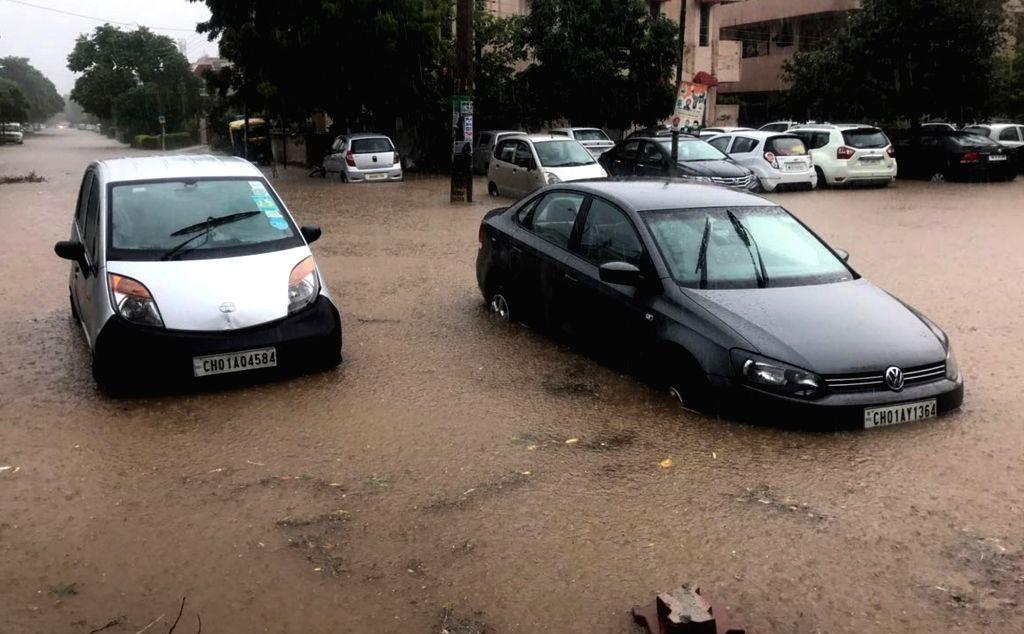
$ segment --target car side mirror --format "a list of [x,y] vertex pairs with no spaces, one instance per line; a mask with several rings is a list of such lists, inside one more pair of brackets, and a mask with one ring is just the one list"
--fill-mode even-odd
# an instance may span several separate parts
[[313,243],[321,237],[322,231],[318,225],[306,225],[301,227],[300,231],[304,238],[307,244]]
[[54,246],[54,251],[58,257],[78,263],[84,271],[87,267],[84,245],[80,242],[76,240],[58,241]]
[[838,249],[838,248],[834,250],[836,254],[843,262],[848,262],[850,257],[849,252],[843,249]]
[[639,268],[632,264],[624,262],[609,262],[599,266],[599,276],[601,281],[606,283],[613,284],[636,287],[640,284],[641,273]]
[[537,163],[536,159],[532,158],[530,158],[527,163],[527,170],[530,171],[536,170],[538,166]]

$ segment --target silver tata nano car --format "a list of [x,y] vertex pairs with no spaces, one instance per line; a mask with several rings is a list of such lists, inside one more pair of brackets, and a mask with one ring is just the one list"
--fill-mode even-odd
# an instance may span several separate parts
[[298,227],[283,202],[258,169],[242,159],[210,156],[164,156],[97,161],[85,171],[69,240],[55,244],[57,255],[72,262],[69,280],[71,311],[81,325],[93,356],[93,374],[100,387],[114,393],[172,383],[219,383],[235,372],[251,377],[333,367],[341,361],[341,320],[308,246],[320,236],[319,226]]

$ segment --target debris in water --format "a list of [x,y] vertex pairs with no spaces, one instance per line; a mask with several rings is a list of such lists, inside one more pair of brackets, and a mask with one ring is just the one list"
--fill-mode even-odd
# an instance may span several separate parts
[[51,593],[60,598],[67,598],[77,594],[76,583],[72,582],[73,583],[60,584],[51,587]]
[[566,440],[565,439],[565,444],[570,445],[571,445],[575,444],[579,442],[579,438],[574,437]]
[[667,469],[673,466],[673,462],[671,458],[667,458],[659,462],[659,466],[664,469]]

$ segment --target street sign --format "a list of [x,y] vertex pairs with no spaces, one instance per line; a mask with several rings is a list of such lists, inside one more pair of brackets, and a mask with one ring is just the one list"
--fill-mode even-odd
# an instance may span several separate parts
[[160,125],[165,125],[166,121],[166,119],[164,115],[160,115],[159,117],[158,115],[158,121]]

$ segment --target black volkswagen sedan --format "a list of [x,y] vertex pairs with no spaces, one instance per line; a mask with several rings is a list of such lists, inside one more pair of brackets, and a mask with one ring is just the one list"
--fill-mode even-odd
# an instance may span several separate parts
[[952,131],[942,128],[926,128],[918,133],[896,133],[893,137],[893,143],[899,164],[898,175],[903,178],[923,178],[935,181],[954,180],[975,180],[1010,181],[1016,177],[1017,167],[1010,150],[1001,146],[989,138],[962,131]]
[[720,185],[742,190],[753,191],[759,189],[759,181],[750,169],[735,162],[722,152],[705,141],[689,135],[681,135],[678,142],[677,161],[671,161],[671,137],[650,137],[630,138],[619,143],[600,157],[599,161],[611,177],[660,177],[677,178],[685,181]]
[[664,180],[583,182],[546,187],[507,208],[491,210],[481,223],[477,279],[489,309],[504,319],[562,331],[602,353],[626,360],[637,374],[658,380],[689,409],[755,416],[762,422],[827,429],[877,427],[929,418],[961,406],[964,384],[946,335],[935,323],[857,274],[846,262],[846,253],[833,249],[786,210],[758,196],[720,188]]

